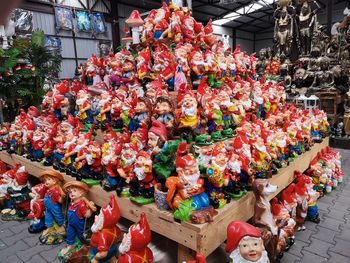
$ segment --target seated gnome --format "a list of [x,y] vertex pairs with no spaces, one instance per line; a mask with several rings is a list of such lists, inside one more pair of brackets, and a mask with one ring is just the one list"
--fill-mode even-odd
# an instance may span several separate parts
[[237,221],[232,221],[227,228],[227,235],[226,252],[230,253],[229,257],[231,258],[231,263],[246,263],[250,262],[261,263],[270,263],[267,253],[265,249],[260,231],[253,226],[245,222]]
[[45,225],[45,219],[44,215],[45,211],[44,203],[44,199],[43,199],[47,190],[47,187],[42,183],[32,187],[31,192],[29,195],[32,199],[30,202],[30,208],[31,210],[27,218],[31,220],[28,230],[31,233],[38,233],[42,231],[46,228]]
[[45,225],[47,229],[43,231],[39,238],[40,242],[44,244],[55,244],[63,242],[65,234],[66,236],[64,225],[64,217],[62,211],[62,205],[65,194],[61,188],[61,184],[64,180],[62,175],[58,172],[51,170],[45,170],[40,174],[40,178],[48,189],[44,196],[45,214]]
[[[192,210],[198,210],[203,209],[209,207],[210,203],[208,195],[204,191],[204,181],[200,177],[199,165],[197,159],[191,154],[187,154],[187,144],[184,142],[179,145],[177,153],[176,164],[177,177],[173,176],[169,177],[166,181],[166,186],[168,189],[167,200],[169,207],[175,210],[179,210],[179,214],[185,215],[185,216],[178,217],[183,220],[187,220]],[[187,212],[182,213],[181,210],[186,210]],[[175,213],[175,217],[177,217],[176,212]]]
[[154,186],[156,182],[152,172],[152,160],[150,154],[144,151],[141,151],[137,154],[133,169],[133,172],[131,176],[130,187],[129,191],[131,195],[131,200],[140,204],[145,204],[153,202],[154,192]]
[[120,218],[120,211],[115,197],[111,194],[109,204],[104,205],[101,209],[99,215],[96,215],[95,218],[94,223],[91,228],[92,234],[90,244],[90,246],[84,246],[79,250],[71,254],[67,262],[89,262],[93,263],[102,262],[117,262],[115,256],[117,249],[117,243],[121,236],[121,232],[117,225]]
[[96,212],[96,208],[93,202],[88,200],[85,196],[89,191],[89,187],[85,183],[77,181],[70,181],[63,186],[64,191],[68,193],[71,201],[67,213],[68,222],[67,227],[67,247],[62,249],[58,254],[58,258],[63,261],[71,254],[79,249],[85,241],[84,234],[86,218],[91,218],[92,212]]
[[120,257],[119,255],[118,263],[137,263],[141,262],[148,263],[154,263],[153,254],[150,248],[146,247],[151,241],[151,231],[145,214],[141,213],[139,222],[135,224],[130,227],[128,233],[124,234],[123,240],[119,247]]
[[6,221],[17,220],[21,221],[26,219],[30,211],[30,199],[29,195],[30,191],[28,181],[28,174],[24,166],[17,165],[15,172],[14,179],[12,185],[7,187],[7,192],[10,198],[14,210],[9,209],[5,209],[1,211],[1,219]]

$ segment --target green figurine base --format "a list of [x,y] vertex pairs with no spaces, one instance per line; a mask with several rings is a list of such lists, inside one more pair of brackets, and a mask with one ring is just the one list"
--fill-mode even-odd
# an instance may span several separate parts
[[58,227],[56,223],[54,223],[54,229],[45,235],[41,234],[39,237],[39,241],[43,244],[50,245],[55,245],[60,244],[65,241],[66,233],[60,233],[57,231]]
[[97,185],[101,184],[100,183],[100,180],[86,179],[82,179],[81,181],[90,186]]
[[28,220],[27,216],[23,214],[24,215],[19,214],[15,209],[5,209],[1,211],[1,220],[6,221],[26,221]]
[[232,198],[237,200],[238,199],[239,199],[247,193],[247,190],[242,190],[244,191],[241,191],[237,194],[235,194],[231,192],[226,191],[224,192],[232,197]]
[[154,198],[146,198],[142,196],[136,196],[138,197],[132,196],[130,196],[130,199],[131,201],[136,203],[140,205],[146,205],[152,203],[154,203]]
[[73,253],[79,251],[83,245],[80,241],[79,239],[78,239],[71,249],[68,251],[63,255],[62,252],[65,248],[64,248],[58,252],[57,256],[60,261],[63,262],[68,262],[68,261]]

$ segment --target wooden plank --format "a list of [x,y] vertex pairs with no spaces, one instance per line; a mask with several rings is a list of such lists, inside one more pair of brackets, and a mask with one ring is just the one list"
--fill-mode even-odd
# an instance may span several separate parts
[[[214,217],[214,222],[198,225],[192,224],[188,222],[183,222],[179,223],[175,221],[171,212],[165,211],[161,211],[153,204],[143,206],[139,206],[133,203],[127,198],[117,198],[120,208],[122,217],[130,220],[134,222],[138,221],[140,213],[143,212],[147,215],[151,229],[156,232],[180,244],[178,251],[178,259],[180,263],[183,258],[191,256],[193,251],[198,251],[207,256],[225,241],[226,237],[226,226],[233,220],[237,220],[248,221],[253,215],[254,205],[255,199],[253,193],[249,192],[243,197],[228,204],[223,208],[218,210],[218,215]],[[327,146],[329,142],[328,137],[320,144],[315,144],[310,151],[300,156],[286,168],[280,170],[278,174],[274,176],[270,179],[270,183],[278,185],[278,192],[269,197],[271,199],[293,181],[295,170],[299,170],[304,171],[308,166],[312,158],[316,155],[318,151]],[[29,160],[17,155],[10,155],[3,151],[0,154],[1,160],[11,165],[18,163],[24,164],[31,175],[38,176],[40,172],[46,169],[54,169],[51,167],[45,167],[38,163]],[[99,186],[92,186],[88,197],[98,205],[101,206],[107,203],[111,194],[116,196],[115,192],[106,192]],[[63,174],[65,181],[76,180],[70,176]]]
[[[198,251],[199,251],[206,256],[210,254],[226,240],[226,228],[229,223],[234,220],[248,221],[253,215],[255,198],[252,192],[250,192],[244,197],[227,205],[222,209],[218,210],[219,214],[215,218],[213,223],[207,224],[201,226],[202,232],[200,233],[201,237],[198,241]],[[287,167],[280,170],[279,173],[271,178],[270,182],[278,186],[278,191],[269,197],[270,200],[292,182],[294,177],[294,171],[297,170],[303,171],[307,169],[312,158],[323,148],[329,145],[329,138],[325,138],[322,143],[314,145],[311,150],[298,157],[298,158]]]

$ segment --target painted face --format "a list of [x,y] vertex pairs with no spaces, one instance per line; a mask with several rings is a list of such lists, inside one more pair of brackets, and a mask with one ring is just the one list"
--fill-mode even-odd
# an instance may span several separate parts
[[84,196],[84,191],[82,189],[75,187],[70,187],[68,191],[69,192],[69,196],[72,201],[76,201],[77,200],[83,196]]
[[258,261],[261,257],[264,249],[262,239],[256,238],[244,238],[240,241],[239,246],[239,248],[241,256],[245,259],[249,261],[254,262]]
[[148,135],[148,142],[147,144],[150,149],[152,149],[156,147],[158,143],[159,137],[155,134],[153,132],[149,132]]
[[58,183],[58,180],[56,178],[48,176],[47,175],[44,179],[44,183],[47,188],[50,188],[54,186]]
[[217,164],[221,165],[222,166],[226,164],[228,160],[228,159],[225,153],[219,153],[215,158]]
[[145,112],[147,109],[146,104],[144,102],[140,101],[139,101],[136,106],[135,111],[139,113]]
[[163,102],[158,102],[156,105],[156,109],[155,109],[158,114],[162,115],[170,112],[171,110],[169,103],[165,101],[161,101]]

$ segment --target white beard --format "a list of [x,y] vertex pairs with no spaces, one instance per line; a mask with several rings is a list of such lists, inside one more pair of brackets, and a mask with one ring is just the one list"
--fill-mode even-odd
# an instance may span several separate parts
[[254,98],[253,99],[256,103],[261,104],[263,104],[263,98],[260,96],[258,96],[254,94]]
[[203,65],[207,64],[203,61],[205,60],[200,60],[198,61],[192,61],[191,63],[196,66]]
[[83,98],[76,100],[76,104],[79,106],[84,104],[83,103],[88,99],[84,98]]
[[194,174],[193,174],[189,176],[186,175],[184,176],[185,178],[191,186],[196,185],[198,180],[200,176],[200,173],[196,173]]
[[283,148],[285,148],[287,144],[286,141],[287,140],[278,140],[277,143],[278,143],[278,147]]
[[186,116],[195,116],[197,113],[197,108],[198,107],[194,106],[190,108],[185,108],[187,107],[182,106],[182,113]]
[[240,173],[241,171],[241,166],[239,162],[238,161],[234,161],[234,162],[229,161],[227,167],[228,165],[228,169],[232,172]]
[[220,165],[216,163],[215,159],[213,159],[212,162],[212,164],[218,168],[219,168],[220,172],[224,172],[225,168],[226,170],[227,164],[227,163],[224,165]]
[[246,109],[247,109],[251,108],[251,104],[252,104],[250,99],[243,101],[241,101],[242,106]]
[[121,158],[124,163],[125,163],[125,167],[129,166],[133,164],[136,158],[137,157],[133,157],[129,159],[126,159],[123,154],[121,157]]
[[260,146],[256,145],[254,147],[259,151],[263,153],[266,153],[267,151],[266,146],[264,145],[262,146],[258,145]]
[[99,231],[103,228],[104,220],[103,214],[100,214],[99,217],[99,219],[97,223],[96,224],[94,223],[91,227],[92,234],[93,233],[95,233]]
[[92,154],[86,154],[85,157],[86,160],[88,165],[91,165],[93,163],[93,159]]
[[145,171],[145,167],[143,166],[141,167],[134,167],[134,169],[133,170],[138,179],[138,180],[142,181],[146,176],[145,173],[144,169]]
[[225,101],[221,101],[220,106],[224,106],[229,107],[233,105],[233,103],[231,101],[227,100]]
[[251,151],[252,150],[248,149],[243,148],[242,153],[242,154],[248,158],[250,161],[251,159]]
[[102,162],[105,166],[106,165],[110,162],[112,158],[112,154],[110,154],[105,156],[104,156],[102,160]]
[[211,155],[208,155],[200,154],[198,158],[199,163],[205,166],[209,165],[209,163],[211,159]]
[[98,103],[98,107],[103,107],[108,101],[109,103],[109,99],[107,98],[108,99],[100,100]]
[[75,142],[73,141],[68,141],[64,143],[64,148],[67,149],[69,149],[67,148]]
[[42,137],[40,136],[33,136],[33,141],[38,141],[42,139]]
[[124,254],[130,250],[131,242],[131,237],[129,233],[128,232],[126,240],[120,244],[119,249],[120,254]]
[[[239,247],[237,248],[231,252],[230,257],[234,263],[252,263],[253,261],[250,261],[243,258],[240,254]],[[255,263],[268,263],[270,262],[268,258],[268,256],[266,250],[264,250],[261,257],[258,261],[254,261],[254,262]]]

